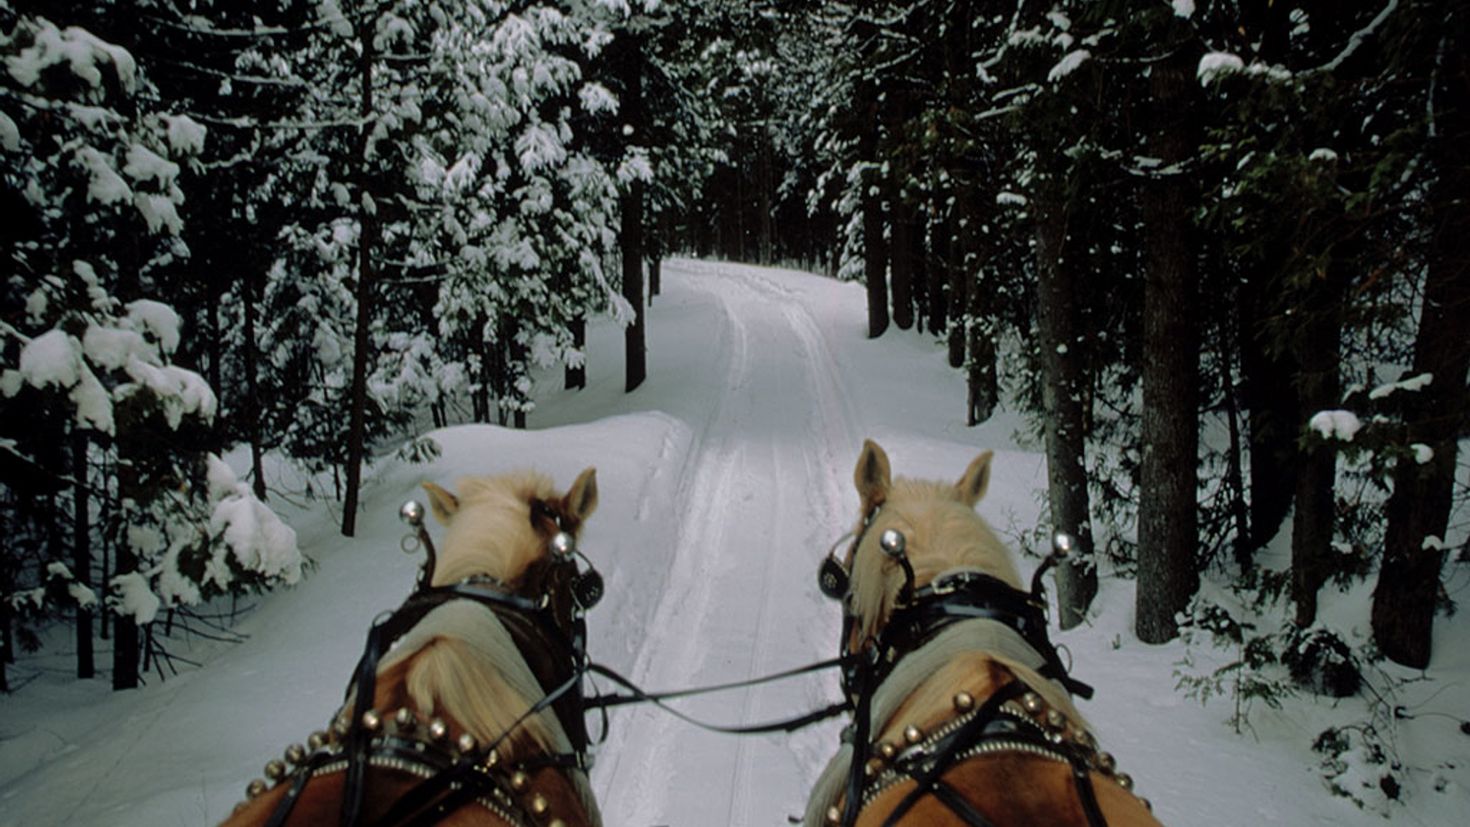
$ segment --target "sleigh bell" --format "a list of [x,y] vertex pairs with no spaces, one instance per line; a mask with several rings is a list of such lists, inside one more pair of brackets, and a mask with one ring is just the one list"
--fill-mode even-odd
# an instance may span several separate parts
[[838,600],[846,596],[849,586],[849,577],[847,572],[834,557],[829,556],[822,562],[818,572],[818,586],[823,595],[831,599]]
[[567,557],[576,551],[576,545],[575,540],[571,534],[565,531],[558,531],[552,537],[550,541],[550,549],[559,557]]
[[901,558],[906,552],[906,538],[901,532],[895,529],[887,529],[880,535],[880,546],[885,554],[891,558]]
[[424,506],[418,502],[410,499],[401,506],[399,514],[401,520],[407,524],[415,528],[420,527],[423,523],[425,513]]
[[600,601],[604,593],[604,582],[602,576],[594,569],[590,569],[578,575],[571,584],[572,595],[578,607],[584,611],[589,610]]

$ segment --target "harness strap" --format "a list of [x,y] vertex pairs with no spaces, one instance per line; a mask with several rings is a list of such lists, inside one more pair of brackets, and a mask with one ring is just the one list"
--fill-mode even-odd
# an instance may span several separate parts
[[311,755],[306,764],[298,769],[292,784],[267,821],[264,827],[281,827],[289,817],[295,806],[308,781],[313,777],[314,771],[327,762],[331,756],[323,752],[318,752]]
[[937,779],[934,783],[932,793],[936,799],[961,818],[971,827],[994,827],[994,825],[951,785],[941,779]]
[[856,673],[865,688],[856,705],[852,738],[853,759],[850,766],[841,827],[853,827],[862,808],[862,793],[864,785],[864,774],[868,757],[869,738],[871,725],[871,706],[873,685],[868,682],[871,672],[868,664],[859,662]]
[[346,745],[346,752],[348,761],[340,819],[341,827],[356,827],[360,815],[365,791],[368,751],[371,735],[362,724],[363,716],[372,706],[375,693],[377,669],[383,648],[383,629],[396,618],[396,614],[385,621],[375,622],[369,631],[363,654],[359,661],[353,683],[357,692]]
[[1089,827],[1106,827],[1106,821],[1096,797],[1096,793],[1092,782],[1089,768],[1083,760],[1074,754],[1070,761],[1073,772],[1074,781],[1083,810],[1087,818]]

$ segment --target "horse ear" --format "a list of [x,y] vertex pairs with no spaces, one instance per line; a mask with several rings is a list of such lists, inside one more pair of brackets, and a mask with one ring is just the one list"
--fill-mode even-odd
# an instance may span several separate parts
[[564,510],[579,521],[584,521],[593,513],[598,503],[598,491],[595,467],[589,467],[580,473],[567,493],[564,498]]
[[429,496],[432,510],[434,515],[439,522],[447,524],[459,508],[459,501],[455,495],[441,487],[431,482],[424,482],[422,486]]
[[860,496],[863,514],[868,514],[885,501],[891,485],[891,473],[889,460],[882,448],[870,439],[866,439],[854,472],[854,482]]
[[990,478],[990,466],[994,451],[985,451],[973,460],[962,477],[956,484],[956,491],[961,501],[973,507],[982,499],[986,492]]

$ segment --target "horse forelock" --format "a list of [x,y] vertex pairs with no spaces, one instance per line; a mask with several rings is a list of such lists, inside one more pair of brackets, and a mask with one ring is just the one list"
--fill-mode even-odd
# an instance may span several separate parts
[[905,535],[907,557],[915,572],[915,587],[922,587],[950,569],[977,569],[1020,589],[1023,583],[1007,548],[983,518],[974,509],[962,501],[952,484],[900,477],[895,480],[886,499],[865,534],[852,562],[852,607],[858,621],[854,629],[854,644],[872,638],[886,623],[905,581],[901,565],[885,556],[879,547],[881,534],[892,527]]
[[548,554],[545,544],[530,522],[530,503],[534,500],[551,500],[560,496],[547,476],[533,471],[521,471],[493,477],[467,477],[458,481],[458,507],[447,527],[434,578],[434,585],[454,583],[473,575],[489,575],[506,582],[516,582],[532,564]]

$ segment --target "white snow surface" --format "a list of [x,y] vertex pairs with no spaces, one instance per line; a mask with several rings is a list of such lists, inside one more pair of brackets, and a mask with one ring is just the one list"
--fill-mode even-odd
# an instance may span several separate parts
[[[113,694],[106,679],[76,681],[65,629],[10,670],[16,693],[0,697],[0,826],[214,824],[227,815],[264,764],[326,722],[337,706],[371,619],[408,595],[420,561],[401,552],[398,506],[428,480],[454,487],[460,476],[536,466],[564,486],[586,465],[598,468],[600,503],[581,545],[606,578],[607,596],[588,616],[591,656],[653,690],[748,678],[833,655],[840,611],[815,588],[820,557],[858,518],[851,472],[864,436],[880,441],[900,474],[955,479],[981,450],[996,450],[989,492],[978,509],[1015,547],[1014,534],[1034,526],[1046,475],[1042,455],[1015,442],[1023,420],[1007,409],[977,428],[963,428],[964,384],[931,337],[898,330],[868,341],[863,287],[788,271],[675,259],[664,266],[664,291],[648,309],[648,380],[635,393],[623,393],[622,330],[606,319],[589,330],[586,390],[562,391],[559,370],[538,374],[530,432],[469,424],[428,432],[444,451],[428,465],[409,465],[387,454],[370,469],[356,539],[335,533],[336,510],[298,497],[271,499],[318,567],[297,586],[261,598],[235,627],[248,638],[236,646],[200,641],[178,653],[206,665],[134,691]],[[1254,734],[1233,734],[1228,699],[1203,707],[1175,690],[1174,664],[1185,654],[1183,644],[1143,645],[1131,634],[1134,586],[1105,572],[1093,618],[1078,629],[1051,633],[1069,651],[1075,675],[1097,687],[1096,700],[1080,704],[1104,744],[1167,824],[1379,825],[1385,820],[1326,792],[1307,744],[1323,727],[1362,718],[1363,700],[1290,699],[1286,708],[1253,714]],[[710,735],[652,709],[616,709],[591,778],[609,826],[779,825],[802,811],[809,788],[838,743],[839,721],[786,736],[741,737]],[[1417,782],[1407,805],[1392,805],[1395,824],[1453,824],[1470,808],[1470,749],[1452,723],[1421,715],[1391,723]],[[837,677],[828,674],[679,703],[691,715],[726,724],[759,722],[800,713],[837,699]],[[1470,665],[1463,614],[1438,620],[1434,661],[1424,680],[1402,686],[1395,701],[1414,711],[1470,716],[1463,687]],[[1344,597],[1329,587],[1322,592],[1322,615],[1367,629],[1365,589]],[[300,489],[280,465],[266,472],[273,487]],[[211,480],[222,494],[233,487],[231,475],[212,468]],[[1429,775],[1447,777],[1446,792],[1432,792]],[[140,612],[151,595],[133,594]]]

